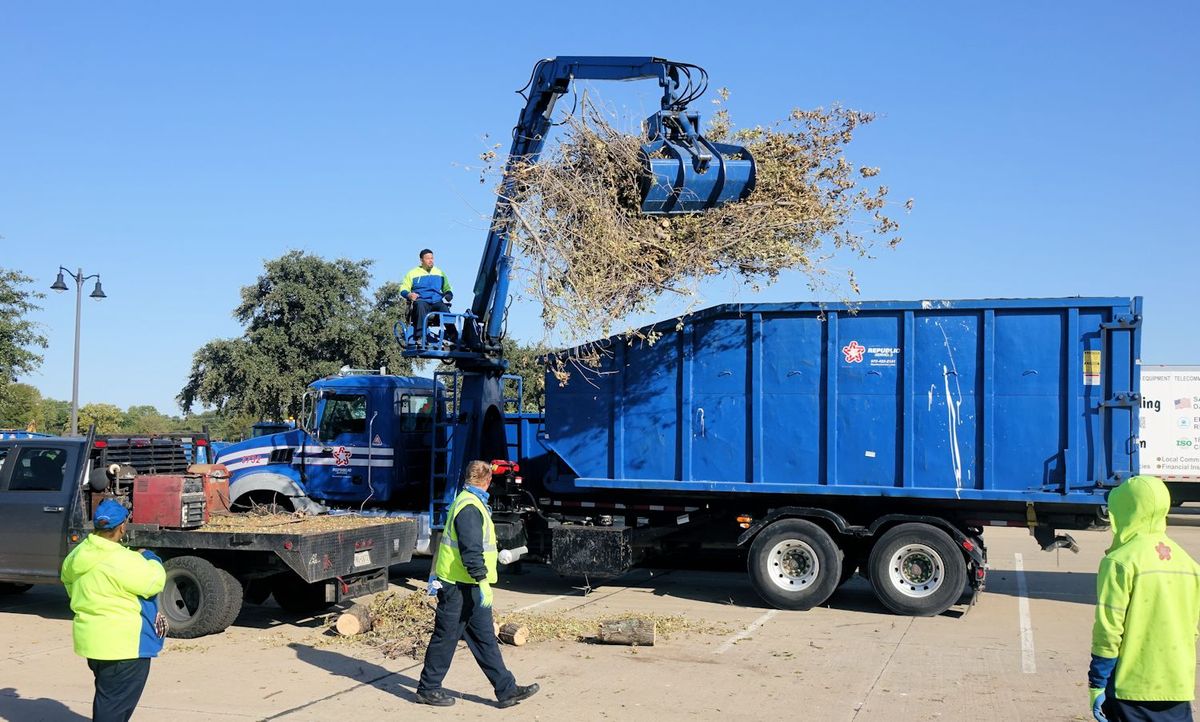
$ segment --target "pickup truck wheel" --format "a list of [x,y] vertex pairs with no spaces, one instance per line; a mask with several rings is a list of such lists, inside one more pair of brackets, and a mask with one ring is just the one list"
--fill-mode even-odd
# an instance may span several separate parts
[[168,620],[168,635],[174,638],[194,638],[223,631],[230,624],[231,590],[228,580],[238,583],[229,573],[216,567],[210,562],[199,557],[182,556],[169,559],[163,564],[166,569],[166,583],[159,597],[159,610]]
[[279,577],[275,580],[272,589],[275,600],[281,608],[290,613],[297,614],[311,614],[329,608],[333,604],[325,600],[325,583],[319,583],[310,584],[293,574],[286,574]]
[[837,587],[842,574],[842,553],[828,533],[812,522],[800,519],[787,519],[771,524],[757,536],[751,546],[748,558],[748,572],[757,593],[768,603],[780,609],[806,610],[825,602]]
[[5,582],[0,582],[0,595],[13,594],[20,594],[32,588],[32,584]]
[[935,616],[945,611],[959,599],[966,583],[966,565],[963,555],[949,535],[941,529],[922,523],[905,523],[892,528],[882,536],[872,549],[869,562],[871,584],[879,600],[894,613],[915,616]]

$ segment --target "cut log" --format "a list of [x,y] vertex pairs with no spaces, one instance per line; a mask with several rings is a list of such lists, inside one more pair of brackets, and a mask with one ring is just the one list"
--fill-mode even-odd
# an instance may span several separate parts
[[607,644],[638,646],[654,646],[656,637],[656,623],[651,620],[641,619],[608,620],[601,623],[597,634],[596,641]]
[[502,642],[516,646],[523,646],[528,640],[528,631],[525,626],[512,623],[508,623],[501,626],[497,635]]
[[336,631],[343,636],[352,636],[370,631],[373,622],[368,605],[356,603],[339,616],[335,624]]

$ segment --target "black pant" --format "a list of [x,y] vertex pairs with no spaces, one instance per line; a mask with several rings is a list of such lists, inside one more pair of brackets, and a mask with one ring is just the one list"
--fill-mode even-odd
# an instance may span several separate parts
[[439,590],[434,631],[425,655],[424,663],[417,692],[427,692],[439,689],[451,663],[458,641],[464,637],[472,654],[494,688],[497,699],[505,699],[514,695],[516,691],[515,679],[505,666],[494,631],[492,610],[476,602],[475,585],[443,583],[443,587]]
[[1103,707],[1103,711],[1110,722],[1192,722],[1193,718],[1191,703],[1186,701],[1178,702],[1143,702],[1121,700],[1109,695]]
[[[431,302],[419,300],[414,303],[414,336],[420,333],[422,324],[427,314],[431,312],[450,312],[450,306],[443,302]],[[445,334],[446,340],[457,343],[458,335],[456,327],[451,323],[445,323]],[[432,328],[435,319],[430,319],[429,327]],[[423,343],[425,339],[415,339],[419,343]]]
[[133,714],[145,686],[150,668],[150,657],[124,660],[102,660],[88,659],[88,665],[95,677],[95,693],[92,710],[93,722],[127,722]]

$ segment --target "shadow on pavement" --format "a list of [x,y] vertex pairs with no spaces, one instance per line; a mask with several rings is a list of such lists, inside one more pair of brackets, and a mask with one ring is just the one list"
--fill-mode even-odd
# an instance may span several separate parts
[[20,720],[30,722],[71,722],[79,720],[85,721],[90,719],[73,711],[60,702],[46,698],[29,698],[23,697],[13,688],[2,688],[0,692],[0,719],[13,720]]
[[7,594],[0,596],[0,613],[30,614],[47,619],[61,619],[68,620],[73,618],[65,588],[58,585],[44,584],[34,586],[29,590],[19,594]]
[[[1026,598],[1072,602],[1091,606],[1096,602],[1096,572],[1062,571],[1025,571]],[[1019,591],[1016,572],[1012,570],[992,568],[988,574],[985,595],[997,595],[1019,596]]]
[[[364,686],[371,686],[414,704],[419,704],[414,693],[419,679],[402,673],[413,669],[419,676],[420,662],[415,662],[404,670],[392,671],[373,663],[330,650],[297,643],[287,645],[296,652],[299,660],[333,674],[345,677]],[[496,701],[471,694],[460,694],[447,690],[451,696],[488,706],[495,706]],[[319,699],[277,715],[289,713],[323,700]],[[472,659],[458,659],[459,663],[474,664]]]

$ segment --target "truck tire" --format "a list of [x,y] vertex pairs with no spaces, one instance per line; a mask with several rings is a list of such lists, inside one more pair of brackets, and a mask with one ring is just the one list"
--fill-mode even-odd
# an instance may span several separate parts
[[870,581],[879,600],[894,613],[913,616],[935,616],[945,611],[960,598],[966,583],[966,563],[963,555],[949,535],[941,529],[924,523],[905,523],[888,530],[873,547],[868,563]]
[[295,574],[289,573],[276,578],[272,587],[274,597],[277,604],[285,611],[295,614],[311,614],[322,611],[332,606],[332,602],[327,602],[325,598],[325,586],[323,582],[309,584]]
[[[164,563],[167,575],[165,587],[159,596],[159,610],[168,619],[168,637],[189,639],[223,631],[232,621],[229,617],[232,604],[230,580],[240,588],[240,584],[227,572],[216,567],[210,562],[202,558],[193,556],[182,556],[169,559]],[[240,596],[237,604],[240,610]]]
[[27,591],[32,588],[32,584],[9,582],[0,582],[0,595],[19,594]]
[[842,573],[842,552],[827,532],[812,522],[801,519],[785,519],[771,524],[757,536],[751,546],[748,557],[748,572],[755,590],[769,604],[779,609],[806,610],[824,603],[837,587]]
[[223,569],[216,568],[226,585],[227,605],[225,614],[222,618],[223,625],[221,629],[226,629],[231,626],[240,614],[244,601],[244,588],[242,584],[234,575]]

